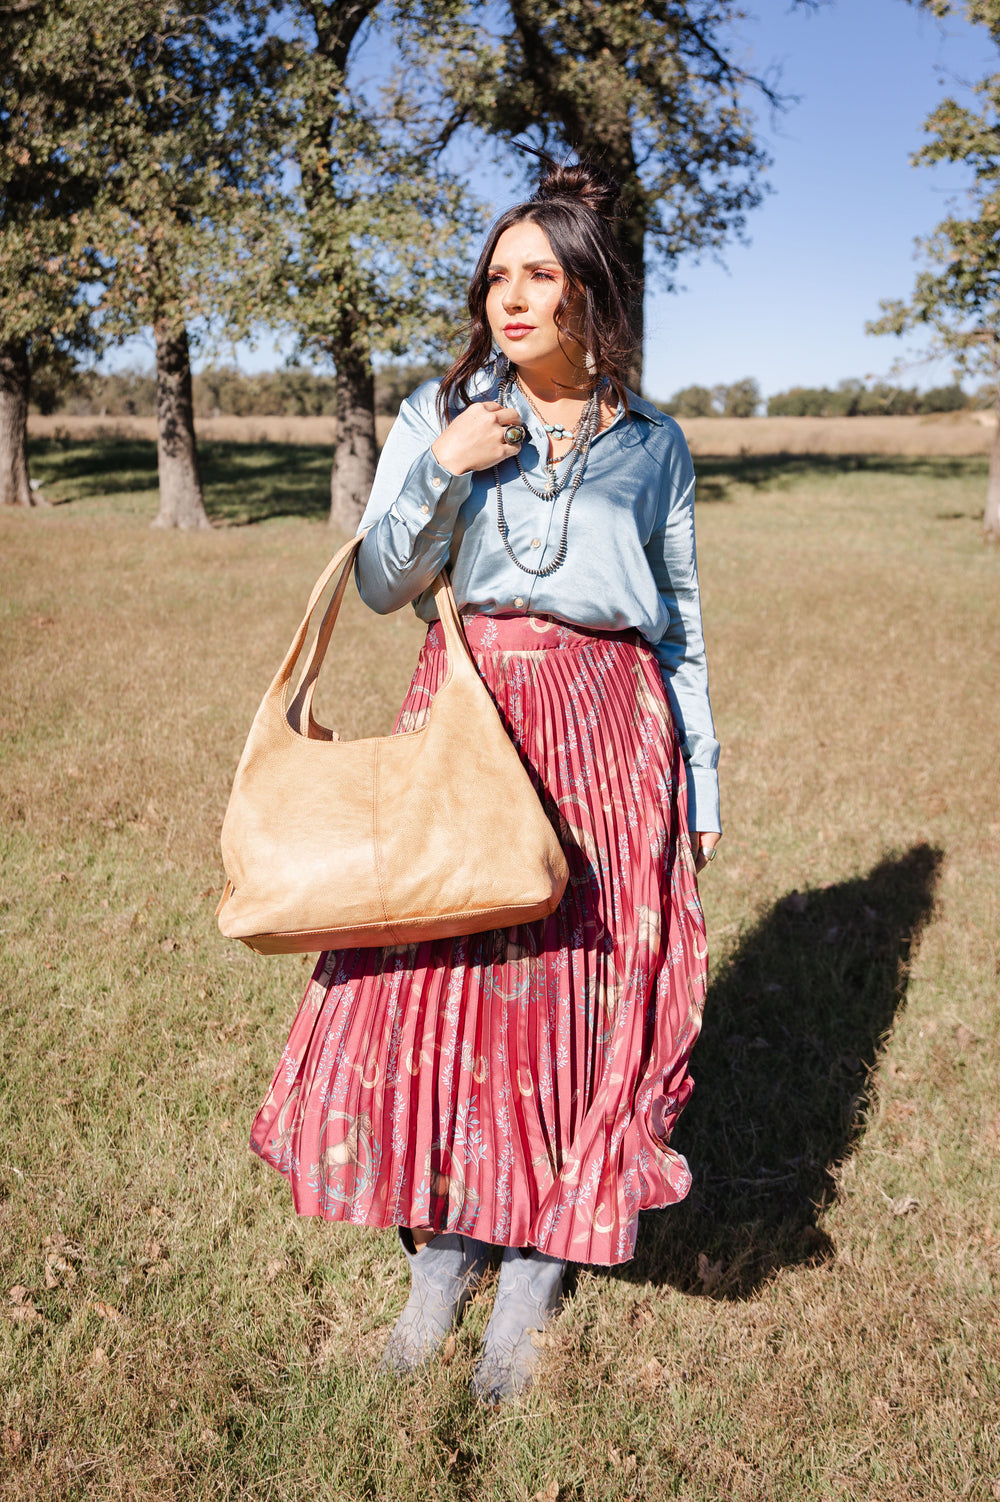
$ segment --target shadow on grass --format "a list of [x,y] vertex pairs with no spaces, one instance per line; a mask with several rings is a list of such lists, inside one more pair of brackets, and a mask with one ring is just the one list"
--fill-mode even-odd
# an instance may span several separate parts
[[[286,516],[322,519],[328,514],[330,502],[329,481],[332,450],[329,446],[201,441],[198,448],[207,512],[215,525],[245,525]],[[155,490],[158,484],[156,446],[151,440],[109,438],[80,441],[65,439],[35,439],[29,446],[33,474],[40,478],[54,505],[61,506],[79,500]]]
[[[327,445],[201,441],[198,447],[208,515],[216,525],[247,525],[280,517],[325,518],[329,508],[329,476],[333,450]],[[855,472],[929,478],[944,483],[986,471],[986,458],[852,455],[796,455],[781,454],[698,458],[698,501],[709,504],[729,501],[733,486],[770,490],[791,488],[806,478]],[[156,445],[150,440],[106,437],[79,441],[64,438],[34,439],[28,444],[34,473],[56,506],[84,499],[156,490],[157,484]],[[958,519],[961,513],[945,513],[940,520]]]
[[907,456],[848,454],[790,454],[758,455],[745,454],[737,456],[701,456],[696,459],[697,497],[700,502],[711,504],[730,500],[730,488],[737,484],[753,489],[783,490],[791,488],[807,477],[857,473],[931,479],[944,483],[973,475],[986,474],[988,459],[977,456]]
[[749,1298],[782,1266],[826,1260],[833,1246],[817,1223],[819,1213],[836,1195],[836,1169],[852,1154],[862,1137],[881,1047],[905,998],[910,957],[933,910],[941,852],[923,844],[874,868],[866,877],[782,899],[745,938],[709,991],[703,1033],[692,1058],[697,1089],[677,1128],[673,1144],[691,1160],[695,1186],[683,1205],[641,1216],[636,1258],[621,1273],[628,1281],[663,1283],[725,1299]]

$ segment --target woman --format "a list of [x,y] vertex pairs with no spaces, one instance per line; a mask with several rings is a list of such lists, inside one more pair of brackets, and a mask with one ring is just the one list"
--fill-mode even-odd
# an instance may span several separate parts
[[572,876],[560,906],[546,921],[447,941],[322,955],[251,1137],[254,1149],[289,1178],[298,1212],[399,1230],[412,1281],[409,1300],[389,1341],[384,1364],[399,1373],[419,1366],[441,1345],[488,1267],[493,1247],[503,1247],[494,1306],[472,1383],[479,1396],[496,1402],[526,1388],[539,1356],[532,1338],[556,1312],[566,1261],[614,1266],[632,1257],[639,1210],[681,1200],[691,1184],[687,1164],[667,1144],[691,1089],[686,1064],[700,1025],[707,957],[695,872],[714,856],[719,833],[715,738],[707,689],[694,544],[692,462],[678,426],[623,386],[630,349],[628,279],[613,232],[614,185],[584,165],[549,168],[532,200],[506,212],[494,227],[470,284],[470,344],[442,381],[424,384],[404,403],[386,444],[365,516],[357,571],[362,597],[379,613],[413,602],[430,631],[395,729],[419,726],[447,665],[430,583],[447,563],[473,655],[562,838]]

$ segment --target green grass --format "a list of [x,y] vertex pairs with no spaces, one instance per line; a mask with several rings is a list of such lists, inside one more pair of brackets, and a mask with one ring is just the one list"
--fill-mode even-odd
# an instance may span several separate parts
[[[406,1289],[393,1237],[295,1220],[284,1181],[248,1153],[245,1142],[309,972],[295,956],[266,961],[220,939],[212,916],[221,881],[216,845],[230,778],[253,712],[335,540],[324,525],[328,457],[322,450],[207,444],[203,458],[212,533],[169,536],[147,528],[156,508],[151,444],[36,444],[32,464],[57,504],[47,513],[1,515],[0,949],[0,1494],[5,1498],[379,1499],[807,1502],[1000,1497],[1000,1105],[997,1098],[1000,881],[1000,557],[977,540],[984,460],[703,461],[699,533],[715,707],[723,745],[725,843],[703,884],[714,962],[704,1033],[693,1058],[697,1092],[674,1137],[696,1174],[685,1205],[643,1217],[635,1261],[615,1275],[582,1269],[548,1343],[543,1381],[519,1407],[481,1411],[465,1387],[489,1297],[475,1300],[451,1361],[399,1386],[377,1375],[377,1357]],[[385,731],[412,669],[422,632],[409,612],[376,622],[354,600],[338,633],[324,714],[348,735]]]

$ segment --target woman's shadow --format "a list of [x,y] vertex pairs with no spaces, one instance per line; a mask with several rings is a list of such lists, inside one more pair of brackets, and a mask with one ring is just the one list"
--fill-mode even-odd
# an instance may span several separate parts
[[906,996],[910,958],[932,913],[941,852],[922,843],[898,858],[887,858],[865,877],[821,889],[791,893],[775,905],[744,938],[709,989],[704,1030],[692,1060],[697,1089],[674,1134],[673,1145],[689,1158],[695,1179],[691,1195],[682,1205],[641,1216],[636,1258],[622,1273],[629,1280],[671,1285],[717,1298],[746,1299],[781,1266],[826,1259],[833,1249],[817,1218],[836,1193],[836,1171],[863,1137],[881,1050]]

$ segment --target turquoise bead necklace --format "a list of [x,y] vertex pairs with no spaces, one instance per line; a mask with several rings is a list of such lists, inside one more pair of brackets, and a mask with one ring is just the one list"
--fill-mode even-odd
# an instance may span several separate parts
[[517,386],[525,398],[531,408],[542,424],[545,432],[550,435],[557,441],[568,439],[575,440],[587,409],[587,403],[583,408],[576,424],[572,429],[567,429],[563,424],[546,422],[544,416],[540,411],[518,375],[517,380]]

